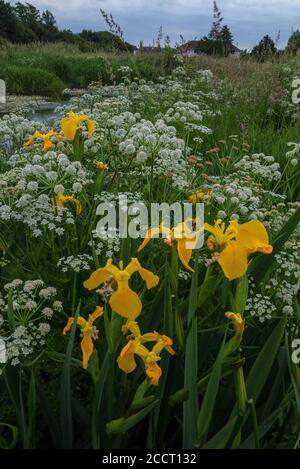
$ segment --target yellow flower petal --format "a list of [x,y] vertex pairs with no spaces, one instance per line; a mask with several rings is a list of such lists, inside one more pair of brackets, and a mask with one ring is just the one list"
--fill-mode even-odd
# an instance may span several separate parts
[[144,249],[151,239],[161,233],[161,228],[159,227],[155,227],[157,228],[152,228],[148,230],[145,236],[144,240],[138,248],[138,252],[139,252]]
[[70,330],[72,325],[74,321],[74,318],[73,317],[69,317],[68,320],[68,321],[66,325],[63,330],[63,335],[67,335],[65,334]]
[[43,149],[44,151],[48,151],[53,145],[51,141],[50,140],[46,140],[44,143]]
[[246,273],[248,264],[247,261],[247,253],[245,249],[239,247],[238,242],[232,242],[231,244],[227,245],[218,257],[218,261],[226,277],[231,281],[238,278],[242,276]]
[[66,117],[61,120],[60,126],[65,136],[68,140],[73,141],[77,130],[77,125],[76,120],[70,118],[70,117]]
[[82,329],[84,329],[88,324],[86,320],[87,319],[85,319],[81,316],[79,316],[77,321],[77,325]]
[[95,122],[89,119],[88,122],[88,136],[90,137],[94,134],[96,127],[96,126]]
[[86,369],[87,369],[89,360],[94,350],[94,347],[92,338],[91,338],[90,334],[84,334],[83,338],[81,342],[81,347],[83,355],[83,368]]
[[80,215],[80,214],[82,211],[82,205],[80,201],[74,197],[72,200],[72,201],[75,205],[76,209],[76,215]]
[[182,263],[186,269],[192,272],[194,272],[194,271],[189,265],[190,260],[192,255],[192,250],[186,248],[186,240],[184,239],[178,239],[177,244],[177,250],[179,258]]
[[134,341],[130,340],[123,348],[117,360],[118,365],[120,369],[126,373],[131,373],[136,367],[137,366],[134,355],[135,351]]
[[243,335],[245,325],[245,321],[244,321],[239,313],[237,313],[227,312],[226,314],[225,312],[225,317],[233,321],[236,332],[236,335],[240,337]]
[[89,317],[88,321],[89,325],[92,325],[96,319],[100,317],[104,314],[104,310],[103,307],[99,306],[98,305],[93,313],[89,315]]
[[259,251],[269,254],[272,253],[273,248],[269,243],[269,239],[268,234],[264,225],[260,221],[256,220],[252,220],[243,224],[238,227],[237,241],[240,247],[246,249],[249,254]]
[[159,380],[162,374],[162,371],[158,364],[155,362],[150,362],[150,363],[146,365],[146,374],[150,381],[152,385],[158,385]]
[[91,274],[91,275],[83,284],[86,289],[91,290],[95,289],[101,284],[108,280],[113,275],[105,268],[99,268]]
[[118,290],[111,295],[109,303],[113,311],[126,318],[134,321],[140,313],[142,309],[142,304],[140,299],[138,295],[132,290],[127,286],[125,286],[118,284]]
[[[150,289],[158,285],[159,281],[159,277],[141,266],[137,258],[132,258],[131,264],[135,266],[136,270],[137,270],[142,278],[146,283],[147,287],[147,289]],[[130,266],[127,266],[126,270]]]

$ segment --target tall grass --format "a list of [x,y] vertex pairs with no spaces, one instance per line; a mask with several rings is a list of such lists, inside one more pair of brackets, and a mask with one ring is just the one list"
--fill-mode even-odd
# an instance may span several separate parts
[[159,76],[170,72],[170,64],[172,60],[172,52],[167,52],[151,55],[151,57],[135,56],[129,53],[116,54],[100,53],[85,53],[80,51],[78,47],[65,43],[43,44],[36,43],[28,45],[0,45],[0,78],[6,80],[9,94],[26,95],[59,96],[64,88],[85,88],[93,81],[100,81],[104,84],[112,84],[120,81],[121,77],[118,68],[125,65],[132,68],[134,76],[150,80],[157,80]]

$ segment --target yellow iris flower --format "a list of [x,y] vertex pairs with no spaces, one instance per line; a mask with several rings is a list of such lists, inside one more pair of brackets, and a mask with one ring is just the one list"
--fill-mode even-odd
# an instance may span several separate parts
[[96,289],[100,284],[113,279],[117,282],[117,290],[113,292],[110,298],[109,303],[113,311],[128,319],[133,320],[139,315],[142,309],[142,304],[138,295],[129,287],[128,283],[133,273],[138,272],[142,278],[146,283],[148,289],[152,288],[158,285],[159,281],[159,277],[141,266],[137,258],[133,258],[124,270],[123,267],[123,263],[120,261],[120,268],[119,268],[112,264],[112,259],[109,259],[104,267],[98,269],[92,273],[88,280],[84,281],[84,287],[90,290]]
[[[83,356],[83,368],[87,369],[90,358],[94,350],[94,346],[93,339],[97,339],[97,331],[93,325],[96,319],[103,315],[104,311],[102,307],[97,306],[94,312],[90,314],[88,320],[87,320],[80,316],[78,317],[77,324],[81,329],[82,338],[81,345],[82,352]],[[64,336],[70,330],[72,325],[74,321],[74,317],[69,317],[68,321],[66,325],[63,330]]]
[[43,149],[44,151],[48,151],[53,145],[51,138],[55,137],[58,141],[59,140],[63,139],[63,136],[60,134],[52,130],[47,133],[43,134],[38,131],[35,132],[24,144],[25,147],[32,145],[35,139],[41,140],[44,142]]
[[97,170],[100,172],[104,172],[108,170],[108,165],[102,162],[98,162],[96,165]]
[[60,208],[64,207],[65,204],[70,203],[74,204],[75,205],[76,215],[79,215],[82,211],[82,207],[81,202],[77,199],[76,199],[74,195],[66,195],[66,196],[61,193],[58,193],[55,197],[51,199],[52,204],[57,207]]
[[[161,369],[157,362],[161,361],[160,355],[163,349],[165,349],[172,355],[176,354],[172,348],[173,341],[168,337],[155,332],[151,333],[147,333],[142,335],[138,325],[135,321],[128,321],[125,327],[125,330],[129,330],[133,334],[121,351],[117,361],[119,368],[126,373],[130,373],[134,371],[137,365],[135,358],[135,355],[139,356],[142,360],[144,362],[146,375],[153,385],[158,385],[159,380],[162,373]],[[156,342],[150,351],[143,344],[149,342]]]
[[201,189],[200,190],[190,196],[189,195],[189,200],[192,204],[196,204],[197,202],[201,202],[205,201],[209,202],[209,201],[211,198],[212,191],[211,190]]
[[242,337],[244,332],[245,325],[245,321],[243,320],[241,315],[238,313],[227,312],[226,314],[225,312],[225,317],[233,322],[236,333],[236,334],[238,337]]
[[75,112],[70,112],[67,116],[62,119],[60,123],[60,126],[65,136],[68,140],[73,141],[75,137],[77,130],[79,129],[82,122],[86,122],[87,124],[88,136],[91,137],[95,131],[96,125],[94,121],[92,120],[82,112],[78,114],[73,113]]
[[198,242],[202,230],[198,230],[196,233],[189,230],[185,222],[177,224],[177,226],[171,229],[163,226],[163,224],[156,228],[149,229],[142,244],[139,246],[138,251],[139,253],[148,244],[150,240],[160,234],[166,235],[165,243],[171,247],[176,240],[177,246],[177,250],[179,258],[185,268],[192,272],[195,272],[189,265],[193,250],[196,246]]
[[207,242],[208,248],[212,251],[220,253],[217,260],[225,275],[229,280],[233,280],[242,276],[246,273],[248,266],[248,256],[256,252],[261,252],[267,254],[272,254],[273,248],[269,243],[269,239],[268,234],[263,224],[257,220],[253,220],[243,224],[239,225],[236,220],[232,220],[226,229],[223,220],[217,220],[214,226],[204,223],[204,229],[212,233]]

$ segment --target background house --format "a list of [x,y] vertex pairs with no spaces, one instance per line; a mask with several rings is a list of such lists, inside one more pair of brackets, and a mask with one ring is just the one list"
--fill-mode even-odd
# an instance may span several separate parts
[[[179,52],[184,56],[189,57],[193,57],[207,55],[212,55],[210,51],[209,44],[206,40],[194,40],[186,43],[178,47]],[[230,45],[230,52],[228,55],[229,58],[239,59],[242,51],[234,45]]]

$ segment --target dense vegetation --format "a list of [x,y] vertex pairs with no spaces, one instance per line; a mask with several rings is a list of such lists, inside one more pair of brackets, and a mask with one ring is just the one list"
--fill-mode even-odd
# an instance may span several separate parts
[[[51,127],[31,119],[32,108],[27,108],[0,120],[0,257],[1,407],[0,446],[24,448],[280,448],[300,448],[300,391],[299,366],[293,357],[294,340],[299,338],[300,321],[299,312],[299,180],[300,130],[299,105],[291,101],[291,82],[298,73],[298,61],[292,58],[282,63],[231,60],[208,57],[192,60],[176,57],[178,62],[169,75],[153,81],[138,80],[134,69],[124,66],[116,72],[123,76],[120,84],[111,86],[93,83],[83,97],[75,97],[58,109],[60,116]],[[120,238],[117,232],[96,232],[96,208],[101,201],[116,205],[121,198],[133,203],[204,201],[206,227],[204,245],[189,256],[174,231],[166,240],[152,240],[141,250],[137,250],[143,239]],[[221,256],[237,248],[236,255],[228,257],[233,270],[248,255],[241,271],[229,274]],[[247,227],[251,232],[246,249],[238,236]],[[102,267],[97,282],[84,283],[94,270]],[[125,286],[123,301],[116,301],[117,289]],[[148,67],[152,70],[154,58],[150,57]],[[119,273],[131,261],[129,271]],[[130,291],[125,284],[130,276]]]
[[134,56],[129,53],[117,54],[119,53],[110,54],[103,52],[82,53],[77,46],[64,43],[42,44],[34,43],[26,45],[11,45],[7,44],[0,47],[0,78],[5,80],[9,94],[26,95],[60,96],[64,88],[85,88],[91,81],[99,81],[105,84],[118,83],[123,75],[118,71],[120,67],[130,65],[133,71],[134,77],[157,80],[160,75],[168,74],[174,63],[173,51],[166,50],[161,53],[153,54],[150,58],[142,55]]
[[[51,121],[40,123],[34,117],[34,102],[0,118],[0,401],[0,448],[177,448],[300,448],[300,375],[295,343],[300,337],[299,259],[300,183],[300,105],[292,96],[294,79],[299,76],[298,32],[294,32],[287,47],[292,53],[278,54],[275,42],[267,35],[242,61],[227,58],[233,40],[214,1],[214,24],[203,42],[209,46],[208,56],[188,58],[167,47],[157,47],[153,54],[135,56],[124,49],[107,53],[112,36],[125,43],[111,17],[106,19],[116,34],[84,31],[78,35],[58,31],[51,12],[40,13],[29,4],[13,6],[0,0],[3,39],[0,50],[0,77],[6,80],[9,93],[60,97],[65,87],[85,88],[83,95],[79,93],[60,105]],[[168,232],[167,239],[147,240],[121,237],[118,230],[105,231],[97,229],[100,202],[128,215],[128,224],[134,223],[136,211],[127,211],[124,199],[133,204],[203,202],[205,222],[204,245],[190,251],[179,227]],[[3,13],[10,24],[10,28],[3,27]]]

